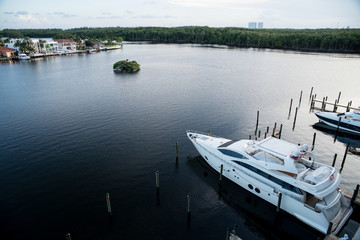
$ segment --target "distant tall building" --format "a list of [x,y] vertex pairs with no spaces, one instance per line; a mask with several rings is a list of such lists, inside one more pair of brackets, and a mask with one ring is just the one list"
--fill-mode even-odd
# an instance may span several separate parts
[[263,29],[263,22],[258,22],[257,24],[258,28],[257,26],[258,29]]
[[248,28],[251,29],[256,29],[257,27],[257,22],[249,22],[248,24]]

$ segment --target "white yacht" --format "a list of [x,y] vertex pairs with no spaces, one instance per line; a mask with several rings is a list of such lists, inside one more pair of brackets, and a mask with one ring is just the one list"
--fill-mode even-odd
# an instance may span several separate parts
[[25,54],[18,54],[18,58],[21,60],[28,60],[31,58]]
[[353,210],[350,204],[350,200],[346,199],[338,188],[342,176],[332,167],[316,162],[316,157],[307,145],[299,146],[276,138],[270,137],[261,141],[247,140],[231,140],[194,131],[187,131],[187,136],[201,155],[212,168],[219,172],[222,164],[224,176],[238,185],[267,201],[280,208],[312,227],[323,233],[330,233],[337,234],[351,215]]
[[360,111],[356,111],[343,113],[323,112],[319,112],[315,111],[314,114],[318,117],[321,122],[323,122],[328,125],[335,128],[339,125],[339,130],[352,133],[359,134],[360,134]]

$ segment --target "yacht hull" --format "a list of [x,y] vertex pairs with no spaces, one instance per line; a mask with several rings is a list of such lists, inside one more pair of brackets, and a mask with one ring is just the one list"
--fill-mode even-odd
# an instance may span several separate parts
[[[336,128],[339,126],[339,130],[355,134],[360,134],[360,121],[357,121],[351,120],[341,117],[341,121],[339,116],[335,113],[325,112],[314,112],[314,114],[318,117],[320,121],[334,128]],[[339,120],[340,120],[340,124],[339,125]]]
[[[276,189],[260,179],[250,175],[245,170],[238,167],[233,163],[222,159],[217,153],[217,149],[211,149],[211,147],[205,146],[200,143],[197,140],[200,135],[193,132],[187,132],[188,136],[191,141],[197,150],[207,163],[220,174],[221,165],[223,165],[223,170],[222,175],[228,179],[246,190],[272,204],[275,206],[280,206],[280,208],[322,233],[327,233],[329,228],[329,222],[326,217],[322,212],[317,212],[310,208],[305,206],[304,202],[298,201],[291,196],[291,194],[287,194],[282,191],[281,195],[279,189]],[[352,208],[343,206],[343,215],[338,217],[340,220],[330,229],[333,234],[337,234],[350,216],[352,212]],[[199,136],[195,138],[192,136]]]

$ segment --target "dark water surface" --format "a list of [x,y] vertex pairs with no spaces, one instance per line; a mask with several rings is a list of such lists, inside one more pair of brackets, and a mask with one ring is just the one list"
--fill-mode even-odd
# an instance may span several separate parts
[[[75,239],[224,239],[227,228],[237,224],[242,239],[316,239],[318,234],[283,213],[276,214],[275,208],[225,180],[220,199],[218,193],[218,175],[206,166],[186,137],[185,130],[190,129],[212,133],[229,138],[246,138],[255,131],[256,111],[260,111],[259,129],[264,132],[276,122],[283,125],[283,138],[294,143],[312,143],[313,132],[317,133],[315,149],[323,163],[331,164],[334,154],[338,154],[337,166],[339,170],[347,141],[351,141],[352,153],[348,154],[343,173],[342,187],[351,191],[360,180],[360,157],[356,153],[360,148],[360,140],[342,136],[333,144],[334,134],[312,127],[318,120],[309,110],[309,98],[311,86],[319,98],[327,96],[332,103],[342,91],[341,104],[353,100],[353,106],[360,105],[360,57],[351,55],[305,54],[301,53],[246,49],[212,48],[189,45],[126,45],[120,50],[87,55],[64,56],[34,61],[0,65],[0,239],[64,239],[67,232]],[[113,74],[112,63],[127,58],[141,63],[141,71],[135,74]],[[110,193],[113,215],[112,221],[108,219],[105,198],[106,192]],[[155,170],[160,170],[160,198],[155,197]],[[294,131],[292,130],[295,108],[298,104],[301,89],[303,96]],[[187,193],[191,193],[191,220],[187,219]],[[175,163],[175,142],[179,142],[179,163]],[[288,114],[291,97],[294,101],[290,120]]]

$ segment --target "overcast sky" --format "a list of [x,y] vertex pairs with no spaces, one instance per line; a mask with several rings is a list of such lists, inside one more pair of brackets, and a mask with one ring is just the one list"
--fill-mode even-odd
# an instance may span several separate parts
[[60,28],[65,29],[79,27],[110,27],[161,26],[165,27],[184,26],[235,27],[247,27],[249,22],[264,22],[264,28],[347,28],[360,28],[360,0],[102,0],[98,1],[82,0],[60,0],[56,1],[46,0],[0,0],[0,29],[9,28]]

